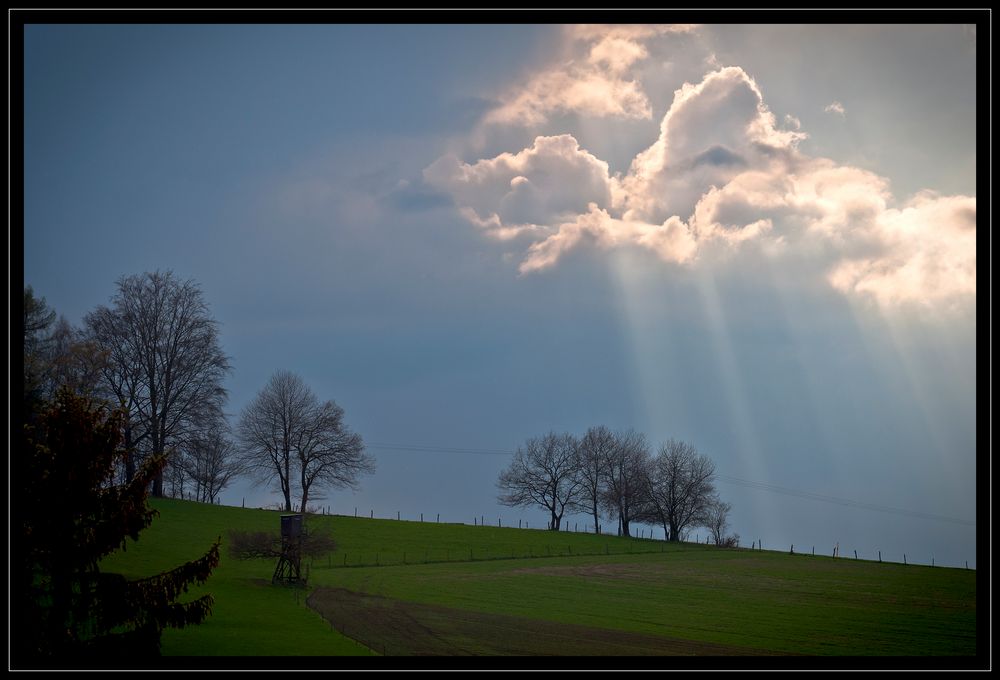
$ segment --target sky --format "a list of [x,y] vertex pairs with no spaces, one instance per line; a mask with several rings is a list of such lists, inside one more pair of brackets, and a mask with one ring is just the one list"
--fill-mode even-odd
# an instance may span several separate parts
[[[321,399],[335,400],[378,464],[356,491],[331,489],[317,503],[331,512],[413,520],[545,525],[543,510],[498,505],[496,479],[524,440],[553,431],[581,435],[592,425],[644,431],[654,451],[669,437],[684,440],[715,461],[719,495],[732,505],[729,530],[769,548],[854,556],[950,566],[976,565],[977,452],[976,401],[976,31],[973,25],[619,24],[609,25],[31,24],[24,31],[24,282],[74,325],[113,295],[118,277],[161,269],[199,283],[233,367],[225,382],[233,421],[277,369],[295,371]],[[240,479],[220,494],[223,504],[265,508],[279,501],[275,491]],[[587,516],[571,516],[574,529],[590,526]]]

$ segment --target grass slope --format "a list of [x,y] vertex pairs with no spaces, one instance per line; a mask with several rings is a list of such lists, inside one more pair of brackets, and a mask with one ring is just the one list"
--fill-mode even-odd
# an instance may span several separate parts
[[[331,528],[339,547],[333,555],[308,564],[310,586],[337,587],[413,603],[451,607],[482,614],[504,615],[774,652],[816,655],[972,655],[976,653],[976,591],[973,571],[741,550],[574,533],[313,515],[308,521]],[[163,653],[179,655],[329,655],[366,654],[370,651],[333,630],[321,616],[305,606],[302,590],[270,586],[273,561],[239,561],[229,558],[224,542],[229,529],[278,531],[278,512],[213,506],[165,499],[151,502],[162,514],[133,546],[106,559],[103,569],[139,576],[170,568],[201,555],[219,534],[224,538],[222,561],[207,584],[192,595],[210,591],[217,599],[211,618],[200,626],[164,632]]]

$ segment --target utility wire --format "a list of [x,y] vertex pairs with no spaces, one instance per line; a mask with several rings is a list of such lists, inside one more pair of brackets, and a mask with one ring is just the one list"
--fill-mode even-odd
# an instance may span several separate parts
[[[887,513],[905,515],[917,518],[947,522],[968,526],[976,526],[974,521],[862,502],[795,489],[783,487],[767,483],[723,475],[716,475],[718,480],[730,484],[824,502],[850,507]],[[425,453],[445,453],[479,455],[512,455],[516,452],[509,450],[460,447],[437,447],[418,445],[404,445],[366,442],[366,447],[375,449]]]
[[789,495],[832,503],[844,506],[905,515],[926,519],[936,520],[970,526],[975,526],[975,522],[967,520],[939,515],[867,503],[809,492],[781,487],[770,484],[721,475],[716,475],[719,480],[727,483]]

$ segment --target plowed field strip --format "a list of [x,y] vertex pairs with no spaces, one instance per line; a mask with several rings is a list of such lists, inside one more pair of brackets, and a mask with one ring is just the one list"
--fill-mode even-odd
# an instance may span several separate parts
[[380,653],[396,656],[433,655],[437,656],[492,655],[646,656],[657,655],[760,656],[774,652],[547,621],[500,614],[491,614],[441,606],[408,602],[336,588],[316,588],[306,601],[339,631]]

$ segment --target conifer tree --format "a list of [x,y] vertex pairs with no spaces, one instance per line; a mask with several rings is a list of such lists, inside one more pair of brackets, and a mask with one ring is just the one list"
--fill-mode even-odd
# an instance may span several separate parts
[[162,629],[201,623],[209,613],[213,600],[208,594],[184,603],[177,600],[193,583],[204,583],[219,560],[219,540],[201,557],[166,572],[135,580],[100,570],[100,560],[138,537],[159,513],[147,505],[148,488],[165,463],[162,455],[149,458],[128,485],[114,484],[114,467],[126,453],[121,444],[125,414],[65,388],[21,430],[21,444],[12,461],[15,518],[12,569],[14,660],[35,668],[54,662],[60,666],[91,658],[112,664],[121,659],[159,655]]

